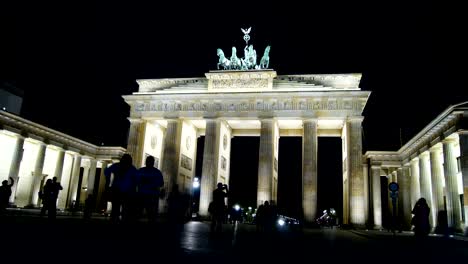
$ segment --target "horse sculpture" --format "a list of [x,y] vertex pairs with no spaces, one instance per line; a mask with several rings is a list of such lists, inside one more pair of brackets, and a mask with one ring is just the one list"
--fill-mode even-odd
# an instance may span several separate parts
[[261,58],[260,65],[259,65],[261,69],[267,69],[269,65],[269,58],[270,46],[267,46],[265,49],[263,57]]
[[231,64],[230,69],[236,70],[240,70],[242,66],[241,61],[237,56],[237,51],[235,47],[232,47],[232,55],[230,59]]
[[221,66],[225,69],[223,70],[229,69],[231,64],[230,60],[225,57],[224,53],[221,48],[220,50],[218,47],[217,51],[217,55],[219,58],[219,62],[217,64],[217,68],[219,71],[219,67]]

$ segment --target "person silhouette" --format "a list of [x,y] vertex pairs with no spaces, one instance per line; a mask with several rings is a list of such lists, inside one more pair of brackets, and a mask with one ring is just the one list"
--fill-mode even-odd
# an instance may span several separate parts
[[158,213],[160,189],[164,183],[162,174],[160,170],[154,167],[155,162],[155,158],[152,156],[147,156],[145,163],[146,166],[139,169],[137,176],[138,195],[140,200],[142,204],[142,209],[146,210],[147,217],[150,222],[155,222]]
[[118,222],[120,219],[121,214],[122,216],[122,220],[126,221],[130,220],[132,212],[131,205],[132,199],[136,191],[136,178],[137,170],[132,164],[132,157],[128,154],[124,154],[119,163],[116,163],[105,169],[104,174],[108,179],[106,188],[110,193],[112,206],[111,217],[111,222]]
[[9,181],[7,180],[2,181],[2,185],[0,187],[0,216],[4,215],[6,213],[6,209],[8,206],[10,197],[12,192],[11,189],[14,183],[14,179],[10,177],[10,179],[11,183],[7,182]]
[[430,230],[430,226],[429,219],[430,209],[425,199],[426,198],[420,198],[416,203],[411,213],[415,215],[414,216],[412,220],[412,224],[414,225],[414,230],[415,236],[422,237],[426,236],[429,234]]
[[56,215],[56,185],[55,187],[52,179],[47,179],[43,189],[40,193],[40,198],[42,199],[42,203],[43,205],[41,209],[40,216],[44,216],[46,211],[48,215],[48,219],[55,219]]
[[58,183],[58,179],[57,177],[53,177],[52,181],[53,187],[54,197],[53,197],[55,201],[55,205],[56,204],[58,199],[59,193],[59,192],[64,189],[63,188],[60,183],[59,181]]
[[214,232],[220,233],[222,230],[222,225],[224,221],[226,208],[225,202],[225,198],[227,197],[229,192],[228,189],[227,185],[220,182],[220,183],[217,184],[217,188],[213,192],[213,199],[212,218],[211,231]]

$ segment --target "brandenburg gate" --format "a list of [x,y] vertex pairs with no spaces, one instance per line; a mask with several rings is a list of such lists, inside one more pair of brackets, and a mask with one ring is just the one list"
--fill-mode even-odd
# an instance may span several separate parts
[[207,215],[209,203],[217,182],[229,183],[231,137],[238,136],[260,136],[257,197],[258,204],[268,200],[276,200],[278,187],[278,148],[279,138],[283,136],[301,136],[303,140],[303,212],[305,221],[314,221],[317,210],[317,137],[342,137],[344,222],[359,225],[364,225],[366,218],[367,181],[364,175],[361,134],[362,112],[371,93],[359,89],[361,74],[335,74],[279,75],[273,70],[259,69],[255,70],[237,70],[211,71],[205,74],[205,78],[163,79],[150,79],[138,80],[139,91],[123,97],[131,107],[128,152],[132,154],[136,166],[142,166],[146,155],[154,156],[164,176],[167,190],[177,183],[181,191],[190,192],[195,170],[197,136],[205,136],[201,182],[200,215]]

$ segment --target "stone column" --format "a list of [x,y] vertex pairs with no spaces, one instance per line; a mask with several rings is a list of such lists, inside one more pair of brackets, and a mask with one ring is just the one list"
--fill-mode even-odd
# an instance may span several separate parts
[[361,125],[363,118],[361,117],[354,118],[348,119],[346,126],[349,132],[347,134],[349,135],[347,148],[348,152],[350,179],[350,190],[349,194],[350,200],[350,216],[351,224],[358,226],[365,226],[365,217],[366,213],[365,202],[366,190],[364,181],[362,163],[363,163],[362,156],[362,130]]
[[431,227],[434,227],[436,222],[436,210],[434,210],[434,202],[432,196],[431,172],[429,152],[425,151],[419,155],[420,178],[421,197],[425,198],[431,210],[431,214],[429,218]]
[[40,142],[38,148],[37,157],[36,155],[36,160],[32,185],[29,201],[29,205],[35,207],[39,206],[38,205],[38,193],[41,187],[40,185],[42,180],[43,174],[43,170],[45,158],[46,150],[46,144],[42,142]]
[[435,219],[434,226],[438,226],[438,220],[437,222],[439,212],[445,210],[444,205],[444,195],[443,186],[444,176],[443,172],[442,151],[442,144],[437,144],[431,148],[430,151],[431,170],[432,188],[433,204],[430,210],[435,213]]
[[177,183],[178,172],[179,168],[180,152],[180,146],[182,126],[182,120],[172,119],[174,120],[167,120],[167,126],[166,133],[164,139],[164,143],[163,158],[161,162],[161,170],[163,174],[164,182],[164,189],[166,192],[166,197],[162,197],[161,203],[161,207],[165,213],[167,209],[166,199],[171,191],[173,185]]
[[464,132],[459,134],[460,154],[460,161],[461,169],[463,180],[464,200],[465,226],[465,235],[468,235],[468,131],[464,131]]
[[57,179],[57,182],[60,182],[62,177],[63,167],[65,155],[65,153],[64,149],[60,148],[58,150],[58,154],[56,164],[54,175]]
[[95,176],[96,174],[97,160],[93,158],[90,158],[90,166],[87,181],[87,193],[86,197],[87,197],[94,194]]
[[381,183],[380,179],[381,175],[381,167],[379,166],[371,166],[371,170],[372,190],[373,212],[374,229],[381,229],[382,227],[382,212]]
[[274,144],[275,140],[274,129],[276,120],[272,119],[261,119],[261,125],[260,140],[258,174],[257,197],[257,205],[259,205],[265,201],[270,201],[272,197],[272,185],[274,165]]
[[17,135],[16,138],[15,149],[11,163],[10,168],[8,181],[10,177],[11,178],[15,181],[12,187],[12,192],[10,196],[9,202],[14,204],[19,178],[19,174],[20,166],[23,155],[24,137],[20,135]]
[[421,198],[420,188],[419,177],[420,174],[419,169],[419,158],[414,158],[411,162],[411,170],[410,168],[411,176],[411,207],[413,208],[419,198]]
[[106,205],[104,200],[104,195],[106,188],[107,180],[106,182],[106,177],[104,173],[104,172],[107,167],[109,162],[107,161],[101,161],[101,170],[99,178],[99,183],[96,200],[96,211],[98,211],[98,212],[102,209],[106,209]]
[[401,225],[404,230],[411,230],[411,224],[410,224],[412,216],[411,212],[412,210],[411,204],[410,185],[410,169],[408,164],[397,170],[397,174],[399,187],[398,204],[398,213]]
[[199,212],[201,216],[206,217],[208,216],[208,208],[209,204],[212,200],[212,193],[215,189],[218,172],[220,135],[221,124],[220,120],[207,119],[206,124],[203,159],[200,196]]
[[[79,177],[81,165],[81,161],[82,157],[80,154],[75,154],[74,157],[73,165],[72,170],[72,174],[70,178],[70,181],[68,195],[67,203],[68,201],[67,207],[70,208],[73,206],[73,201],[76,200],[78,190]],[[80,201],[76,201],[78,205],[79,202]]]
[[303,123],[303,175],[302,179],[303,189],[302,197],[303,197],[302,203],[304,220],[307,222],[312,223],[316,219],[317,207],[317,150],[318,146],[317,133],[317,119],[311,120],[305,120]]
[[444,166],[445,184],[446,188],[447,208],[448,227],[453,230],[457,231],[461,231],[461,207],[459,195],[458,191],[457,166],[457,160],[455,156],[455,146],[456,140],[452,138],[448,138],[443,141]]
[[146,127],[146,121],[139,119],[130,119],[130,126],[129,130],[127,148],[127,152],[131,155],[133,160],[133,164],[138,168],[143,167],[143,158],[144,142]]

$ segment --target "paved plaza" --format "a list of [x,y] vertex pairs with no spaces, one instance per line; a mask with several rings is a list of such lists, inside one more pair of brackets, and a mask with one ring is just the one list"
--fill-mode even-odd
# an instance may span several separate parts
[[120,224],[111,224],[106,217],[94,217],[86,222],[81,216],[59,214],[54,223],[31,212],[9,217],[2,220],[2,254],[8,260],[17,262],[34,261],[53,263],[74,263],[85,261],[91,263],[132,263],[170,261],[174,263],[269,263],[287,263],[303,260],[310,263],[327,261],[336,262],[345,260],[350,262],[407,263],[443,263],[449,261],[462,262],[468,258],[468,240],[464,237],[458,236],[446,238],[435,236],[431,236],[423,240],[418,240],[409,232],[393,234],[385,231],[343,230],[337,228],[292,230],[280,227],[277,232],[267,234],[257,233],[254,225],[244,224],[233,225],[229,224],[224,225],[222,234],[216,235],[210,234],[209,222],[191,221],[181,225],[174,225],[161,218],[157,224],[153,225],[143,222],[130,225]]

